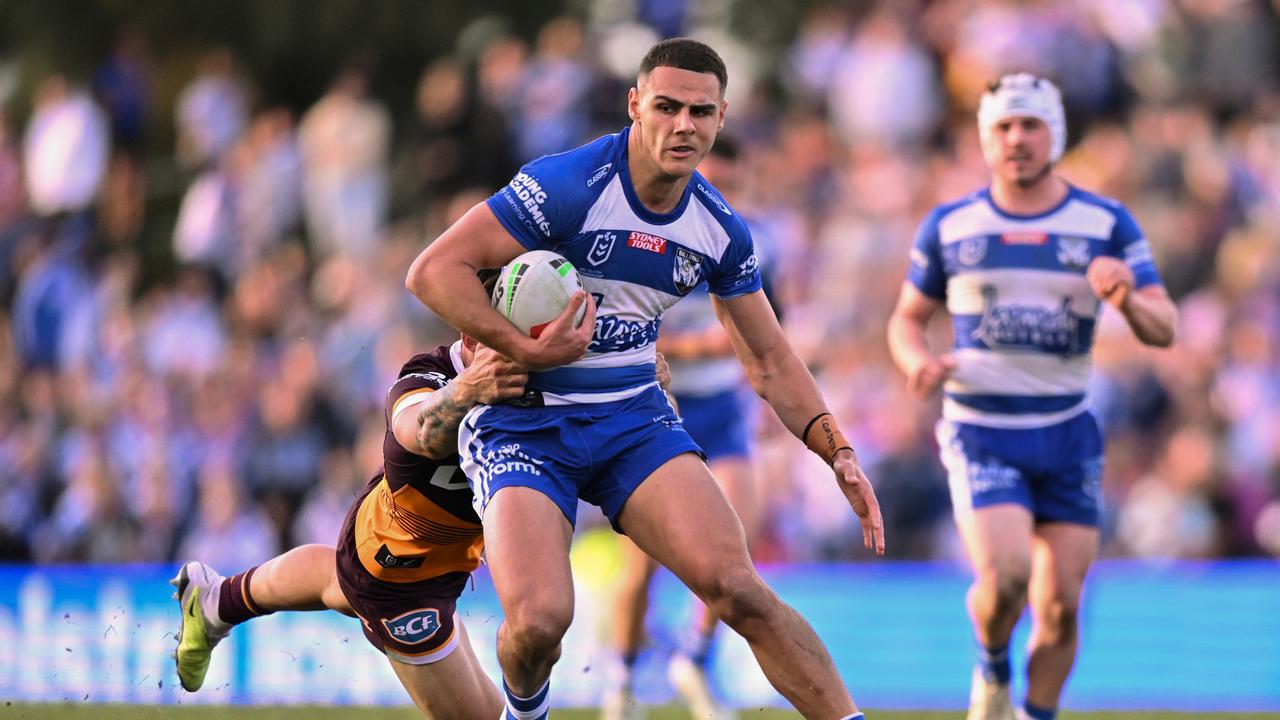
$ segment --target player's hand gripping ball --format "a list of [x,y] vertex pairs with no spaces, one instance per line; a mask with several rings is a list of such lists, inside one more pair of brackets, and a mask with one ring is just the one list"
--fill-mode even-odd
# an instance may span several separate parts
[[[518,256],[503,267],[491,298],[493,307],[529,337],[536,338],[563,311],[574,293],[583,289],[578,273],[571,263],[559,254],[544,250],[534,250]],[[578,308],[573,324],[575,328],[580,324],[586,309],[585,303]]]

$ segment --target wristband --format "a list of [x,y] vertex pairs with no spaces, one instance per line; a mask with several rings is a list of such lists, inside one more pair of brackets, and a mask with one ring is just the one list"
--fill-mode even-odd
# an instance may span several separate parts
[[836,425],[834,417],[825,411],[811,420],[802,437],[807,447],[821,458],[826,464],[831,465],[838,451],[842,449],[848,449],[852,452],[851,445]]

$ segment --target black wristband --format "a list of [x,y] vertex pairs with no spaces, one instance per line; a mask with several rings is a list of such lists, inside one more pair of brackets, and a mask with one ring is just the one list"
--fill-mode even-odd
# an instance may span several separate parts
[[813,417],[806,425],[799,439],[807,444],[807,436],[812,427],[821,417],[832,414],[829,412],[825,411]]

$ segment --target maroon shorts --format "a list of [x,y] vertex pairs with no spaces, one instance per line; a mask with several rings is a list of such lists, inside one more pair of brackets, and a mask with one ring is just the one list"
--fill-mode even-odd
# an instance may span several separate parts
[[456,603],[471,574],[464,572],[451,572],[415,582],[392,582],[375,577],[363,565],[357,553],[356,516],[366,497],[376,485],[376,480],[369,485],[347,514],[336,550],[336,573],[339,585],[349,604],[362,621],[363,631],[369,642],[392,659],[409,664],[426,664],[443,659],[458,645],[459,638],[454,615]]

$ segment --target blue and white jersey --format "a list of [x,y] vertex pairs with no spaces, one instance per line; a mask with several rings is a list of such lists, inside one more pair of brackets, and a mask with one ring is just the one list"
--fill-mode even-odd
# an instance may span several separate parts
[[[670,392],[678,397],[709,397],[741,386],[745,379],[743,368],[736,356],[731,356],[688,360],[668,359],[671,372]],[[672,307],[664,318],[664,332],[671,331],[682,334],[703,332],[720,325],[711,298],[705,284],[700,284],[685,300]]]
[[636,196],[627,167],[628,128],[568,152],[540,158],[524,166],[514,179],[488,199],[488,205],[502,224],[525,248],[556,251],[571,261],[598,307],[594,336],[584,357],[568,366],[530,374],[528,388],[542,392],[546,404],[605,402],[632,397],[655,382],[655,343],[664,312],[703,282],[719,297],[732,297],[760,290],[761,281],[750,233],[744,221],[703,177],[695,172],[673,212],[657,214],[644,207]]
[[1134,273],[1137,288],[1161,283],[1148,243],[1132,216],[1119,202],[1071,187],[1065,200],[1047,212],[1032,216],[1014,216],[995,207],[987,188],[935,209],[921,224],[912,249],[908,280],[925,295],[945,303],[954,323],[956,371],[944,387],[943,417],[951,421],[1003,428],[1042,427],[1064,421],[1085,410],[1095,326],[1101,303],[1092,292],[1085,273],[1092,259],[1102,256],[1122,258]]

